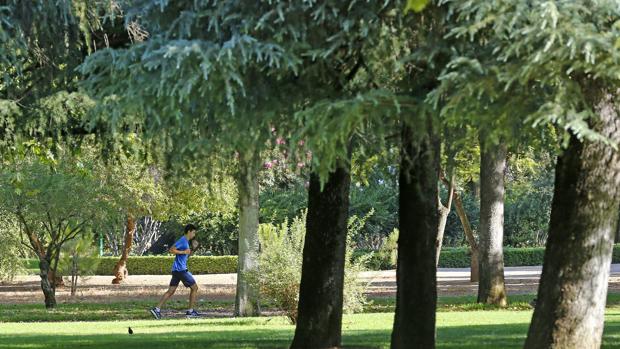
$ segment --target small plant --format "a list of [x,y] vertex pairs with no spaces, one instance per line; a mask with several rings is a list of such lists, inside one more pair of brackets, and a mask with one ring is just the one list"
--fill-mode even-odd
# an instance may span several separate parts
[[88,275],[94,275],[97,269],[99,262],[97,248],[93,245],[94,237],[93,233],[88,233],[68,242],[63,246],[60,257],[58,270],[61,275],[69,275],[70,281],[70,287],[71,297],[75,296],[79,277],[83,278]]
[[[281,225],[261,224],[259,228],[259,235],[261,246],[261,250],[259,258],[259,271],[248,275],[250,282],[257,284],[263,299],[271,302],[279,308],[285,311],[286,315],[294,325],[297,320],[297,308],[298,304],[305,233],[306,211],[301,215],[293,219],[291,225],[286,219]],[[367,302],[364,293],[366,285],[358,282],[358,274],[365,270],[365,264],[369,258],[363,257],[353,261],[351,239],[357,231],[363,227],[366,217],[362,218],[352,217],[349,221],[349,230],[345,266],[344,295],[343,309],[345,313],[359,312]]]

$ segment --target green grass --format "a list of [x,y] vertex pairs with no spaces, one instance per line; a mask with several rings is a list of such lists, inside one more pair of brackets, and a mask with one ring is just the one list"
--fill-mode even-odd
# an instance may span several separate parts
[[[57,308],[50,311],[46,310],[42,304],[0,304],[0,322],[50,322],[73,321],[106,321],[111,320],[115,321],[132,320],[151,319],[152,315],[148,311],[149,308],[154,306],[156,302],[152,301],[134,301],[103,303],[64,303],[58,304]],[[199,302],[197,309],[222,310],[232,310],[234,305],[232,302],[228,302],[209,301],[207,302]],[[187,308],[187,301],[171,300],[166,305],[166,309],[185,311]]]
[[[153,348],[286,348],[289,344],[295,328],[282,317],[241,319],[146,320],[85,322],[33,323],[0,323],[0,347],[8,349],[65,348]],[[437,348],[521,348],[531,316],[531,311],[520,311],[494,310],[490,311],[462,311],[440,312],[437,317]],[[388,348],[393,318],[391,313],[345,315],[343,322],[343,346],[351,348]],[[603,348],[620,348],[620,308],[612,308],[607,311]],[[131,336],[127,334],[127,326],[132,326],[135,334]]]
[[[58,309],[48,312],[40,304],[22,305],[0,305],[0,348],[12,349],[65,348],[112,348],[119,347],[156,349],[158,348],[287,348],[295,330],[284,317],[201,319],[177,319],[154,321],[146,310],[153,303],[148,301],[135,301],[104,304],[76,303],[59,305]],[[438,301],[437,326],[437,348],[521,348],[525,338],[532,312],[528,303],[535,295],[511,295],[509,309],[500,309],[476,304],[474,297],[440,297]],[[393,319],[394,298],[375,299],[366,309],[364,314],[345,315],[343,322],[343,346],[351,348],[388,348]],[[620,294],[609,294],[603,347],[620,349]],[[200,310],[232,310],[232,302],[202,302]],[[185,310],[186,301],[171,301],[167,309]],[[127,334],[127,326],[132,326],[135,334],[131,336]]]
[[[42,304],[0,304],[0,322],[50,322],[73,321],[102,321],[145,320],[151,318],[148,308],[153,306],[154,300],[115,302],[105,303],[60,303],[56,309],[49,311],[45,310]],[[453,297],[439,297],[437,308],[438,313],[451,312],[462,312],[500,310],[496,307],[476,303],[476,298],[472,296],[455,296]],[[369,304],[364,307],[364,313],[393,313],[395,308],[395,299],[391,297],[373,299]],[[532,309],[529,303],[536,295],[530,294],[508,296],[510,302],[507,311],[528,311]],[[204,302],[198,302],[197,309],[204,311],[227,311],[232,312],[234,305],[231,301],[208,301]],[[171,300],[166,305],[166,309],[181,311],[186,310],[187,300]],[[620,293],[613,293],[608,295],[607,305],[612,308],[616,307],[620,309]],[[271,310],[273,308],[268,304],[263,304],[263,309]]]

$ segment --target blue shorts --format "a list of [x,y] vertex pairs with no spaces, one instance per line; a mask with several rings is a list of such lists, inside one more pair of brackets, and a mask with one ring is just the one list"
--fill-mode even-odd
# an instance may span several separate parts
[[190,287],[197,283],[196,282],[192,274],[187,270],[183,271],[172,271],[172,278],[170,282],[170,286],[178,286],[180,281],[182,281],[185,287]]

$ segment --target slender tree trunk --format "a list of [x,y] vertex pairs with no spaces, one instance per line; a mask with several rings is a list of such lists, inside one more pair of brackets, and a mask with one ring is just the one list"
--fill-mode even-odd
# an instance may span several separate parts
[[618,228],[616,230],[614,241],[614,243],[619,244],[620,242],[620,217],[619,215]]
[[[568,147],[558,159],[556,170],[555,188],[542,274],[538,292],[538,299],[525,344],[525,348],[600,348],[604,322],[604,315],[614,234],[617,230],[620,195],[620,155],[610,147],[600,142],[585,141],[581,142],[573,136]],[[597,113],[596,119],[590,119],[590,127],[616,144],[620,143],[620,120],[616,103],[619,90],[615,95],[603,92],[591,97]]]
[[136,224],[135,219],[132,214],[128,214],[125,238],[125,241],[122,254],[120,259],[117,263],[113,271],[114,276],[116,277],[112,280],[112,284],[119,284],[123,282],[128,276],[128,270],[126,265],[129,254],[131,250],[132,245],[136,228]]
[[503,306],[507,306],[507,298],[504,279],[503,240],[504,196],[504,173],[506,166],[506,158],[507,152],[505,144],[487,144],[486,137],[481,134],[481,161],[480,180],[481,184],[480,201],[480,222],[479,275],[478,302]]
[[349,202],[350,173],[348,168],[341,166],[330,174],[322,190],[319,176],[314,171],[310,177],[306,231],[306,235],[304,244],[297,324],[291,348],[326,348],[339,347],[341,343],[341,335],[343,303],[344,272]]
[[[450,182],[447,186],[448,192],[448,196],[447,203],[444,207],[440,197],[438,195],[438,211],[439,221],[437,238],[436,243],[436,265],[438,267],[445,229],[447,222],[448,216],[451,210],[453,198],[454,188],[454,176],[451,176]],[[439,176],[443,179],[444,178],[443,173]]]
[[437,297],[436,278],[436,252],[435,245],[439,223],[438,210],[438,188],[439,144],[433,130],[431,116],[425,120],[426,125],[415,128],[403,126],[400,170],[399,177],[399,228],[397,274],[397,289],[395,319],[391,340],[391,348],[434,348],[435,344],[436,301]]
[[475,282],[479,281],[479,251],[478,244],[474,235],[471,225],[459,194],[455,190],[453,199],[457,214],[462,224],[463,229],[467,240],[470,247],[471,257],[470,266],[471,264],[470,281]]
[[243,153],[239,153],[239,171],[237,176],[239,215],[239,232],[238,273],[236,294],[235,311],[236,316],[257,316],[260,314],[259,297],[259,292],[257,288],[250,283],[246,275],[250,272],[258,269],[259,243],[258,231],[259,221],[259,192],[258,173],[260,160],[257,154],[251,152]]
[[44,296],[45,308],[50,309],[55,308],[57,304],[55,297],[55,286],[54,282],[51,282],[49,275],[51,264],[50,260],[47,259],[46,256],[39,256],[39,266],[40,272],[41,286]]

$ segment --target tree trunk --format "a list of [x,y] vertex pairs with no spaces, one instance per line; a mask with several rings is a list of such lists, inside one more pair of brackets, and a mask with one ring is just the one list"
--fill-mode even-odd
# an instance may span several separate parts
[[435,329],[437,290],[436,285],[436,252],[435,245],[439,223],[438,210],[438,188],[439,144],[433,131],[430,115],[425,121],[427,125],[415,128],[419,130],[416,134],[414,128],[403,125],[402,134],[401,163],[399,172],[399,228],[397,274],[397,289],[395,319],[391,340],[391,348],[435,348]]
[[39,256],[39,264],[41,283],[41,287],[44,294],[45,308],[50,309],[55,308],[57,304],[55,297],[55,286],[54,282],[51,282],[49,275],[51,264],[50,260],[43,256]]
[[260,314],[259,297],[259,292],[257,288],[248,281],[247,273],[258,270],[259,242],[258,232],[259,220],[259,192],[258,173],[260,160],[257,154],[252,152],[244,153],[240,152],[239,159],[239,172],[237,176],[237,183],[239,194],[239,232],[238,273],[236,294],[235,311],[236,316],[257,316]]
[[504,196],[504,174],[506,166],[506,158],[507,152],[505,144],[488,144],[485,136],[481,136],[481,158],[480,181],[481,185],[480,196],[480,224],[479,275],[478,302],[503,306],[507,306],[507,298],[504,279],[503,240]]
[[125,241],[122,254],[120,259],[117,263],[113,271],[115,277],[112,282],[112,284],[119,284],[123,282],[128,276],[128,271],[126,265],[129,254],[130,253],[134,237],[136,227],[136,223],[134,218],[132,214],[128,214],[125,238]]
[[[600,142],[585,141],[581,142],[573,136],[568,147],[557,160],[555,187],[543,268],[536,306],[525,344],[525,348],[599,348],[601,344],[609,273],[614,235],[617,227],[620,196],[620,155],[610,147]],[[593,96],[591,105],[595,106],[597,116],[589,121],[591,128],[611,140],[614,145],[620,143],[620,119],[613,95],[599,92],[599,96]]]
[[[447,222],[448,216],[451,210],[453,198],[454,188],[454,176],[451,176],[450,182],[447,186],[448,192],[448,197],[447,204],[444,206],[439,196],[438,197],[438,211],[439,221],[437,237],[436,242],[436,266],[438,266],[439,262],[445,229]],[[444,179],[443,172],[440,177]]]
[[[470,282],[479,282],[479,260],[478,255],[479,251],[478,244],[475,237],[469,220],[458,191],[454,188],[453,193],[453,200],[457,214],[462,225],[464,233],[470,247],[471,258],[470,261]],[[442,176],[441,180],[443,181],[444,185],[449,186],[449,182]]]
[[322,191],[319,175],[313,172],[310,177],[310,183],[308,197],[308,208],[306,226],[306,235],[304,244],[301,281],[298,308],[298,320],[291,348],[325,348],[340,347],[341,337],[345,259],[349,202],[350,178],[349,169],[339,166],[334,172],[330,173]]
[[616,230],[614,241],[614,243],[619,244],[620,242],[620,215],[619,217],[618,226]]
[[479,251],[478,244],[474,235],[471,225],[459,194],[455,190],[453,199],[457,214],[462,224],[463,229],[467,240],[470,247],[471,258],[470,265],[470,282],[479,282]]

